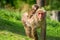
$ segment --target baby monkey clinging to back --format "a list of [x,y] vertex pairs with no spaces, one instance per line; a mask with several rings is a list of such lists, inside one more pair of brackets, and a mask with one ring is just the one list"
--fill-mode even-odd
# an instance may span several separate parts
[[28,12],[28,16],[30,19],[33,15],[34,13],[35,15],[36,10],[40,7],[36,4],[34,5],[33,5],[31,10],[29,11]]

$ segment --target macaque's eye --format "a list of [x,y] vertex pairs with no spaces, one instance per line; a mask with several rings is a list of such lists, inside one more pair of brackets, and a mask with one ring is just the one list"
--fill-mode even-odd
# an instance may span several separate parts
[[38,13],[39,16],[41,13]]
[[42,12],[41,14],[43,14]]
[[39,14],[41,14],[40,12]]
[[43,17],[44,14],[45,13],[41,13]]
[[40,14],[43,15],[45,13],[38,13],[39,16]]

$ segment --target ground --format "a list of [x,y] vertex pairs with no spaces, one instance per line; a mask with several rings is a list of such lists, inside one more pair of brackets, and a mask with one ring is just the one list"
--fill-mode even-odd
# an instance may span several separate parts
[[[10,17],[11,15],[9,15],[9,16],[8,15],[6,16],[5,12],[2,12],[0,11],[0,40],[32,40],[26,36],[21,20],[19,19],[14,18],[15,16],[14,17],[12,16],[12,18]],[[47,19],[46,34],[47,35],[46,40],[60,40],[60,23],[59,22],[56,22],[49,19]],[[39,36],[39,40],[40,40],[40,29],[37,29],[38,35]],[[14,14],[14,11],[12,15]],[[7,13],[9,13],[6,11]],[[1,16],[1,15],[3,15]],[[5,16],[5,17],[4,17]],[[8,16],[8,17],[7,16]]]

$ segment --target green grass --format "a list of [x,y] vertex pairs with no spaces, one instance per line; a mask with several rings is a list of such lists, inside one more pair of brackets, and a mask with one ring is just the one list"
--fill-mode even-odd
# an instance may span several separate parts
[[[4,9],[1,9],[0,12],[0,40],[32,40],[26,36],[22,23],[20,20],[21,20],[20,12],[9,11]],[[60,40],[60,23],[56,21],[50,20],[52,19],[47,19],[47,25],[46,34],[47,32],[46,36],[47,34],[46,40]],[[40,30],[36,30],[38,31],[39,40],[40,40],[40,35],[39,37],[40,33]]]
[[19,21],[15,22],[7,21],[9,20],[0,19],[0,40],[29,40],[29,39],[25,34],[23,26],[21,22]]

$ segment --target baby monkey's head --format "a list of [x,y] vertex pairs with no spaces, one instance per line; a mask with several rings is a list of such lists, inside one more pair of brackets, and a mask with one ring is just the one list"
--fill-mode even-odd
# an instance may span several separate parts
[[32,6],[32,10],[36,10],[40,7],[36,4],[35,4]]

